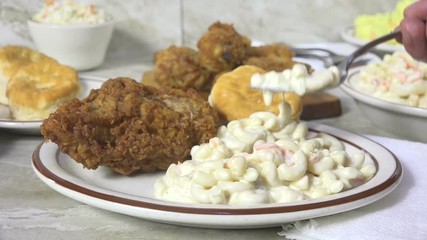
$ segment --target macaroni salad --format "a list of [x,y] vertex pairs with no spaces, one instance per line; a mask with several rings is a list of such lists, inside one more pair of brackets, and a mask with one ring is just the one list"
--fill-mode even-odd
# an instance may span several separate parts
[[396,52],[391,55],[385,55],[382,62],[368,65],[367,67],[361,70],[357,78],[354,78],[351,83],[356,89],[363,92],[385,100],[401,104],[423,108],[427,108],[427,64],[425,63],[414,60],[408,53],[401,51],[403,52]]
[[256,73],[251,78],[251,87],[258,89],[263,90],[264,101],[267,106],[272,105],[273,95],[276,92],[290,92],[295,93],[301,96],[305,94],[305,93],[314,92],[330,87],[334,87],[338,85],[340,80],[338,67],[334,66],[325,69],[315,70],[312,74],[309,73],[306,66],[302,64],[296,64],[290,69],[286,69],[280,72],[272,71],[262,74]]
[[72,0],[65,0],[61,2],[54,0],[45,0],[45,3],[43,9],[33,17],[33,20],[39,22],[55,24],[93,24],[102,23],[106,22],[107,18],[105,12],[102,10],[97,8],[92,4],[79,3]]
[[210,204],[245,205],[255,204],[289,202],[317,198],[341,192],[364,183],[373,177],[376,172],[376,167],[370,159],[366,158],[365,153],[361,151],[350,155],[346,152],[344,144],[338,139],[328,134],[308,132],[307,122],[298,122],[291,119],[291,107],[286,101],[280,105],[280,113],[276,115],[270,112],[257,112],[246,118],[229,122],[227,126],[220,127],[217,136],[207,143],[194,146],[191,150],[191,159],[177,164],[170,165],[165,174],[156,181],[154,188],[156,197],[161,199],[178,202]]

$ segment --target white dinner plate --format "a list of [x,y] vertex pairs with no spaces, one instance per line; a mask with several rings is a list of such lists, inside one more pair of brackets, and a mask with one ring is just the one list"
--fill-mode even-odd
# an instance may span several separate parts
[[[10,118],[8,106],[0,104],[0,130],[2,129],[8,131],[24,134],[40,135],[40,126],[42,123],[42,121],[17,121]],[[87,76],[80,76],[80,82],[82,91],[81,92],[81,97],[85,97],[88,96],[91,89],[96,89],[100,87],[105,79],[103,78]]]
[[342,130],[319,124],[309,123],[311,131],[328,133],[337,137],[344,142],[348,154],[361,150],[366,152],[369,160],[375,163],[378,170],[375,176],[366,183],[344,192],[317,199],[299,201],[291,203],[269,204],[246,206],[208,205],[200,204],[185,204],[156,199],[153,194],[153,183],[165,172],[135,174],[131,176],[121,176],[106,168],[101,167],[96,170],[87,170],[59,150],[57,145],[51,142],[43,142],[34,150],[32,163],[34,171],[41,180],[56,191],[78,201],[100,208],[152,221],[180,225],[209,228],[256,228],[276,226],[289,222],[335,214],[361,207],[384,197],[396,188],[402,178],[402,167],[398,159],[388,150],[379,144],[362,136]]
[[[340,34],[344,41],[353,44],[357,46],[361,46],[364,45],[370,41],[360,39],[355,36],[355,33],[354,26],[350,26],[342,30]],[[392,52],[399,51],[403,51],[404,47],[401,44],[395,45],[387,43],[382,43],[373,48],[380,51],[391,53]]]

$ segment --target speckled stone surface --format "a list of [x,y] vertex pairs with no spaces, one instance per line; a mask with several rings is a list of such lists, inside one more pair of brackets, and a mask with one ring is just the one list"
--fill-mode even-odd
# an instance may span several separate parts
[[[266,42],[282,41],[294,44],[299,43],[325,41],[340,41],[339,32],[345,27],[352,24],[354,17],[360,14],[369,14],[392,10],[397,0],[379,0],[375,1],[365,0],[352,1],[336,0],[270,0],[260,1],[254,0],[242,1],[176,0],[129,0],[125,1],[111,0],[94,0],[85,2],[91,2],[106,9],[116,19],[116,26],[109,52],[110,59],[115,57],[138,58],[173,44],[179,45],[183,44],[194,47],[199,38],[213,22],[220,21],[233,24],[240,33],[254,39]],[[42,5],[44,1],[16,0],[1,0],[0,5],[0,45],[15,44],[33,45],[26,22]]]
[[254,39],[264,42],[275,42],[279,41],[294,44],[301,43],[325,41],[341,41],[339,34],[342,29],[352,24],[354,17],[360,14],[369,14],[386,11],[392,9],[396,1],[376,1],[362,0],[358,1],[322,0],[278,0],[256,1],[230,1],[224,0],[214,1],[202,0],[204,1],[183,0],[184,23],[185,43],[191,46],[195,44],[200,36],[207,30],[207,26],[216,21],[220,21],[234,24],[235,28],[242,34]]

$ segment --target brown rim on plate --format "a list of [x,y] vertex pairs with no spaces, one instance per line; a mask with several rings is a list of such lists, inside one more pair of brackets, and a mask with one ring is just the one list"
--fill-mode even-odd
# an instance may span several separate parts
[[[78,185],[62,178],[51,172],[42,162],[40,155],[41,148],[45,142],[41,142],[36,148],[33,154],[32,159],[33,164],[39,173],[63,187],[84,195],[110,202],[121,204],[134,207],[171,212],[191,214],[218,215],[247,215],[270,214],[278,214],[283,213],[304,211],[345,204],[373,196],[394,185],[400,178],[402,174],[402,167],[400,162],[394,154],[380,144],[376,143],[382,147],[392,155],[396,165],[396,167],[394,171],[387,180],[376,186],[359,193],[335,199],[318,202],[300,204],[296,205],[280,206],[255,206],[252,208],[213,208],[191,207],[167,205],[135,200],[111,195],[99,192]],[[353,143],[329,133],[327,133],[354,147],[363,151],[370,156],[378,170],[379,168],[378,162],[374,156],[365,149]],[[56,155],[60,152],[58,147]]]

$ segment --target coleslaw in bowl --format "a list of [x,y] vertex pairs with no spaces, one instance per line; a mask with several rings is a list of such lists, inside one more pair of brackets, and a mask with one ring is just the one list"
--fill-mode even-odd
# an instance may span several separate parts
[[45,3],[42,9],[38,13],[33,16],[32,20],[36,22],[52,24],[59,25],[82,24],[97,24],[104,23],[110,20],[110,18],[103,9],[99,8],[92,4],[87,4],[78,2],[71,0],[63,0],[62,2],[54,0],[45,0]]
[[78,3],[70,0],[66,0],[61,2],[53,0],[46,0],[44,8],[27,21],[31,36],[38,50],[49,56],[54,58],[63,64],[68,65],[78,70],[86,70],[95,68],[101,65],[104,61],[106,54],[114,29],[114,20],[101,9],[90,4]]

